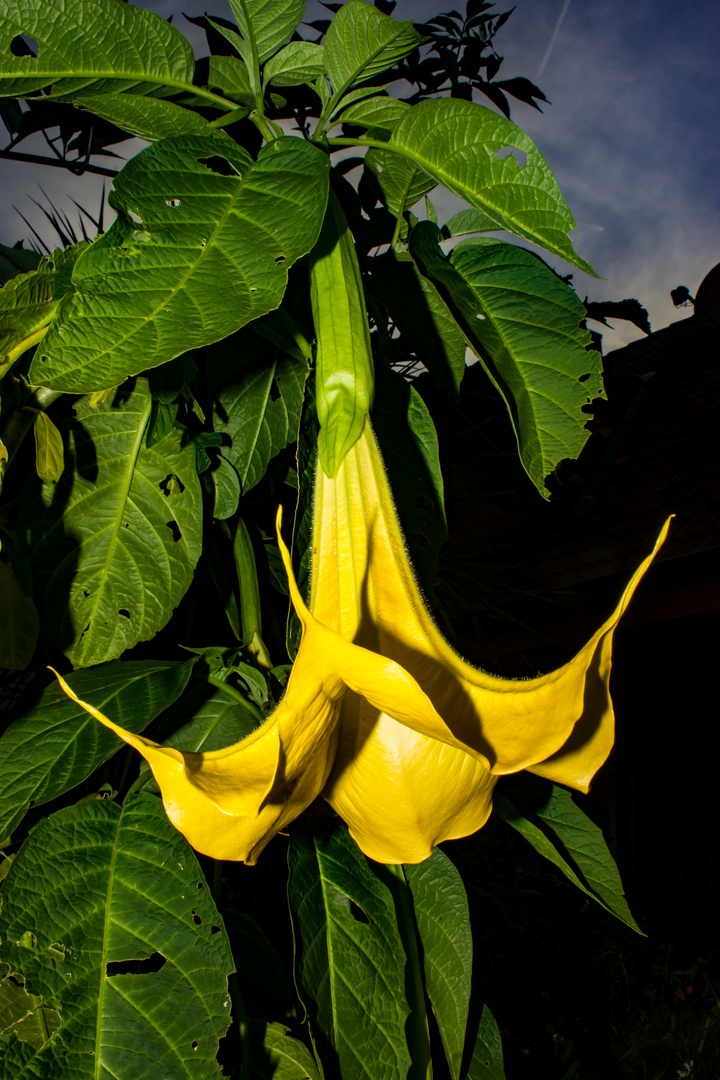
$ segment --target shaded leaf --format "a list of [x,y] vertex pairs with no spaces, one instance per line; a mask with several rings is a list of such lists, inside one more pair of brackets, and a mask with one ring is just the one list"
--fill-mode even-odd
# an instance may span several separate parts
[[248,1080],[320,1080],[320,1074],[311,1053],[304,1044],[292,1036],[284,1025],[277,1023],[264,1023],[251,1019],[249,1029],[251,1042]]
[[[0,96],[20,96],[53,85],[53,96],[76,97],[84,93],[123,92],[172,94],[192,83],[194,68],[193,50],[182,34],[160,15],[141,7],[112,0],[74,0],[70,8],[61,0],[9,0],[3,6],[3,17],[0,26]],[[25,35],[38,44],[38,56],[14,56],[10,46],[17,35]]]
[[412,206],[437,186],[437,180],[422,169],[410,158],[371,146],[365,157],[365,164],[373,173],[382,194],[383,200],[391,212],[397,217]]
[[76,421],[71,425],[65,472],[57,485],[37,485],[31,480],[21,513],[20,532],[27,537],[43,626],[76,666],[86,666],[118,657],[125,649],[150,638],[165,625],[190,584],[201,547],[201,498],[192,445],[181,447],[181,432],[176,428],[149,449],[144,443],[153,403],[146,380],[137,380],[134,388],[117,391],[112,401],[92,409],[86,397],[75,405]]
[[257,162],[225,135],[185,136],[155,142],[134,157],[116,178],[110,200],[120,216],[106,234],[95,241],[74,266],[73,291],[64,297],[55,321],[31,364],[30,381],[70,392],[90,392],[121,383],[129,375],[161,364],[185,351],[222,339],[248,322],[278,306],[286,289],[288,268],[313,246],[320,229],[327,199],[328,155],[299,138],[281,138],[262,148]]
[[453,1080],[459,1080],[464,1049],[471,987],[473,948],[467,898],[462,880],[454,865],[439,848],[435,848],[430,858],[419,864],[405,866],[405,873],[411,892],[416,922],[423,952],[426,989],[438,1026]]
[[60,1025],[60,1017],[55,1010],[43,1008],[40,998],[29,995],[25,989],[22,977],[9,973],[9,965],[0,963],[0,1036],[12,1033],[23,1042],[30,1043],[35,1050],[39,1050],[52,1036]]
[[282,1020],[294,1018],[295,1002],[280,956],[255,919],[243,911],[232,909],[224,912],[224,917],[237,965],[236,975],[243,1000],[249,1013],[265,1020]]
[[289,857],[290,873],[288,889],[298,945],[296,956],[296,982],[309,1015],[312,1034],[327,1076],[341,1076],[343,1080],[396,1080],[407,1075],[411,1060],[405,1037],[405,1026],[409,1013],[405,995],[405,957],[390,890],[378,879],[342,824],[336,826],[329,835],[302,822],[293,831]]
[[34,428],[36,455],[36,469],[38,477],[43,481],[53,483],[60,479],[64,466],[64,450],[61,435],[57,428],[45,411],[38,410],[35,415]]
[[[123,745],[119,738],[92,718],[65,694],[54,680],[43,692],[37,704],[11,723],[0,739],[0,836],[9,835],[18,825],[31,805],[41,805],[74,788],[88,777]],[[175,701],[186,686],[194,660],[181,663],[166,661],[117,661],[68,675],[66,679],[76,693],[121,726],[135,733],[141,733],[151,720]]]
[[233,465],[224,457],[220,454],[210,474],[214,489],[214,496],[213,517],[217,520],[225,520],[233,515],[237,509],[239,503],[241,491],[239,477]]
[[[541,246],[589,273],[593,273],[592,268],[574,252],[567,235],[576,225],[549,167],[533,142],[520,128],[488,109],[470,101],[446,98],[421,101],[408,110],[394,129],[386,152],[396,151],[452,192],[495,220],[498,226]],[[525,163],[522,168],[511,151],[517,151]]]
[[[17,1080],[88,1076],[88,1062],[94,1074],[133,1080],[156,1075],[214,1080],[222,1075],[215,1053],[231,1019],[226,978],[234,967],[225,931],[195,856],[186,841],[168,822],[159,798],[140,794],[123,808],[111,801],[87,801],[65,809],[39,824],[14,862],[6,884],[2,923],[3,959],[24,976],[26,991],[57,1007],[62,1025],[40,1051],[10,1035],[0,1037],[4,1068]],[[21,940],[30,929],[33,947],[23,948]]]
[[244,495],[261,480],[271,459],[297,437],[304,387],[308,371],[307,363],[288,356],[279,357],[277,352],[258,338],[242,339],[245,346],[240,354],[234,341],[215,354],[213,365],[226,382],[216,398],[213,421],[216,431],[232,438],[232,446],[223,446],[223,454],[237,471]]
[[182,750],[200,752],[216,751],[235,744],[253,732],[262,721],[262,713],[230,686],[198,682],[184,695],[171,712],[172,721],[182,720],[181,726],[163,741],[163,745],[175,747]]
[[378,9],[360,0],[348,0],[340,9],[328,28],[325,40],[325,55],[326,69],[336,96],[340,96],[355,83],[369,79],[389,68],[418,47],[424,41],[415,31],[412,20],[400,22],[382,14]]
[[476,209],[467,209],[460,211],[451,217],[442,227],[443,237],[449,237],[471,233],[498,231],[498,225],[493,219],[483,212]]
[[563,458],[576,458],[589,436],[583,407],[594,397],[604,396],[600,356],[586,350],[591,338],[583,324],[584,307],[572,289],[529,251],[501,241],[479,238],[460,242],[447,260],[439,246],[440,232],[433,224],[421,221],[411,234],[410,248],[423,273],[434,280],[472,348],[505,401],[514,426],[523,467],[543,497],[550,497],[543,481]]
[[[0,561],[0,667],[12,670],[24,670],[32,660],[39,635],[40,627],[36,606],[31,598],[25,595],[15,576],[4,563]],[[7,831],[0,828],[0,836],[5,835]]]
[[465,1080],[505,1080],[502,1045],[499,1029],[494,1017],[487,1006],[475,1001],[476,1009],[481,1009],[478,1025],[473,1048],[472,1056],[465,1075]]
[[[494,809],[503,820],[522,834],[537,851],[556,866],[572,883],[637,932],[641,932],[628,907],[618,870],[600,830],[574,802],[569,791],[552,783],[545,801],[522,799],[522,788],[512,788],[513,802],[504,794],[494,794]],[[523,809],[522,813],[514,804],[515,799]]]
[[208,62],[208,86],[221,90],[225,95],[239,102],[249,104],[254,100],[246,64],[238,57],[211,55]]
[[19,273],[26,273],[37,268],[42,259],[41,255],[35,251],[22,248],[10,247],[0,243],[0,286],[4,284]]

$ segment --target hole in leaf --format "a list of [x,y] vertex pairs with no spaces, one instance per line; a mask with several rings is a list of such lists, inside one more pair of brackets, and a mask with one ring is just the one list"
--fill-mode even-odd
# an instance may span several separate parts
[[198,1049],[198,1041],[194,1040],[191,1045],[191,1046],[194,1052]]
[[146,959],[137,959],[115,962],[108,962],[106,966],[106,975],[109,978],[122,974],[145,974],[159,972],[166,963],[166,959],[160,952],[154,952],[151,956]]
[[142,218],[133,212],[131,211],[127,211],[127,215],[133,225],[137,226],[141,226],[143,223]]
[[90,594],[88,590],[83,590],[83,596],[87,598]]
[[422,495],[417,498],[416,503],[416,507],[420,509],[431,510],[433,509],[433,503],[431,499],[425,495]]
[[181,200],[179,199],[172,198],[164,201],[168,207],[174,208],[181,205]]
[[496,156],[498,160],[503,160],[509,156],[513,156],[517,164],[520,169],[524,168],[527,160],[527,156],[526,152],[516,147],[508,146],[497,151]]
[[224,176],[237,176],[237,172],[229,162],[224,157],[216,156],[198,159],[200,164],[205,166],[214,173]]
[[198,882],[196,885],[196,889],[200,890],[205,887],[203,882]]
[[274,401],[279,399],[281,396],[281,392],[275,380],[272,381],[270,388],[270,399]]
[[590,373],[585,373],[578,378],[579,383],[583,383],[589,379],[590,377]]
[[182,537],[182,534],[179,526],[176,521],[173,520],[166,523],[167,527],[171,530],[173,537],[175,543],[179,542]]
[[191,910],[191,914],[194,925],[201,925],[202,921],[201,915],[200,917],[195,910]]
[[160,482],[159,486],[165,496],[167,497],[173,494],[180,494],[184,491],[185,487],[181,480],[174,474],[169,474]]
[[275,258],[275,263],[279,265],[280,264],[284,262],[286,257],[284,255],[280,255]]
[[39,49],[37,42],[33,39],[22,35],[18,35],[10,42],[10,50],[13,55],[18,57],[29,56],[36,59]]
[[121,608],[118,612],[119,615],[124,617],[128,619],[131,617],[130,613],[127,609],[123,608]]
[[210,931],[212,935],[213,935],[220,932],[220,927],[216,925],[212,925]]
[[369,920],[364,911],[354,902],[350,899],[350,911],[356,921],[361,923],[368,924]]
[[45,354],[40,357],[41,362],[44,363],[48,362],[50,358],[47,354]]

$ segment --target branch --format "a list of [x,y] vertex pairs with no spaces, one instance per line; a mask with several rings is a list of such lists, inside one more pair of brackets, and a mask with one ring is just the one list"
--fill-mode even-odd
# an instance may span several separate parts
[[63,168],[79,176],[88,173],[111,177],[116,177],[118,170],[113,170],[90,164],[69,162],[63,159],[60,160],[27,153],[13,153],[7,150],[0,150],[0,159],[15,160],[37,164]]

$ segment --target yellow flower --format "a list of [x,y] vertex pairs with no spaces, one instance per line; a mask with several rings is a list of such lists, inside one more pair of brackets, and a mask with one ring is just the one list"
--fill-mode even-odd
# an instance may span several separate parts
[[613,629],[655,552],[638,567],[616,610],[573,661],[552,674],[526,681],[497,679],[471,667],[457,656],[438,633],[422,601],[406,555],[387,480],[368,421],[332,480],[317,468],[311,611],[306,608],[293,577],[289,554],[278,531],[281,552],[288,574],[291,598],[304,632],[283,701],[259,729],[233,747],[208,753],[182,752],[125,731],[78,698],[59,675],[62,687],[79,704],[143,755],[157,779],[169,818],[196,849],[215,858],[255,862],[263,846],[322,793],[348,824],[358,845],[370,858],[386,862],[419,862],[443,839],[467,835],[482,826],[490,813],[492,790],[499,775],[526,768],[585,791],[613,742],[613,715],[608,689]]

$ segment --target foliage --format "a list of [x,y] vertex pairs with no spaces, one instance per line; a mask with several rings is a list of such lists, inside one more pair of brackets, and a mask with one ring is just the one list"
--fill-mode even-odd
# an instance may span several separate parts
[[[303,24],[304,0],[230,0],[230,10],[191,20],[205,30],[210,57],[195,60],[188,40],[157,13],[117,0],[8,0],[0,16],[0,114],[11,139],[1,156],[112,176],[112,226],[80,241],[65,217],[45,210],[63,246],[46,254],[0,249],[0,666],[20,674],[0,726],[0,1053],[15,1078],[112,1076],[499,1080],[504,1075],[501,1033],[479,991],[465,888],[451,854],[438,849],[418,865],[375,864],[356,846],[344,823],[319,803],[262,856],[274,872],[253,912],[266,907],[276,920],[269,937],[238,902],[238,867],[197,856],[164,814],[154,777],[78,700],[171,762],[216,752],[255,734],[282,700],[300,635],[286,600],[294,585],[275,539],[275,511],[295,509],[293,567],[307,597],[316,447],[328,476],[335,476],[371,409],[420,584],[430,598],[447,529],[431,393],[422,397],[413,379],[421,369],[441,394],[461,396],[467,348],[488,373],[488,393],[500,392],[528,479],[548,498],[545,480],[586,438],[584,406],[603,391],[584,307],[534,250],[477,235],[448,250],[449,237],[507,231],[589,272],[572,247],[574,220],[542,153],[509,116],[508,96],[537,107],[544,94],[525,78],[496,81],[501,62],[492,39],[511,13],[472,1],[421,26],[393,19],[389,0],[325,5],[332,17]],[[499,814],[590,898],[634,926],[604,840],[565,791],[540,780],[545,798],[527,804],[508,789]],[[439,186],[468,205],[442,225],[428,196]],[[149,144],[116,172],[114,148],[139,134]],[[25,154],[24,140],[43,132],[53,157]],[[66,675],[71,698],[46,674],[50,662]]]

